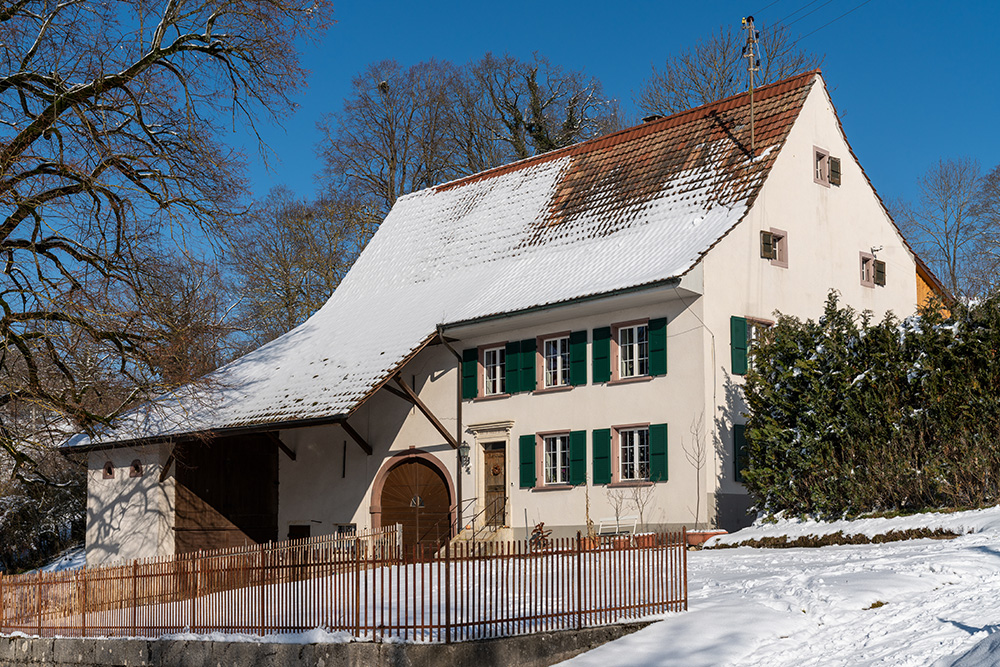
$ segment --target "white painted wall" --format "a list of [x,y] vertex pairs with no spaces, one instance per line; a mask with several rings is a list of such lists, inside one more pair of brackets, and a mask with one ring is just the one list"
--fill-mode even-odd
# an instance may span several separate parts
[[[716,434],[724,445],[724,455],[716,458],[709,483],[717,483],[720,494],[744,494],[743,485],[734,482],[732,424],[746,421],[739,414],[746,409],[739,392],[730,392],[732,400],[727,403],[724,388],[743,385],[743,377],[731,375],[729,319],[732,315],[773,320],[775,312],[815,319],[821,315],[828,292],[833,287],[841,293],[841,304],[872,312],[880,319],[888,310],[903,318],[916,310],[915,260],[886,214],[846,144],[821,78],[814,86],[748,217],[713,248],[704,259],[706,323],[715,335],[714,383],[723,390],[716,417],[724,424]],[[788,268],[781,268],[760,257],[759,232],[772,228],[788,231]],[[814,145],[842,159],[842,186],[825,187],[813,181]],[[887,284],[883,287],[864,287],[860,280],[859,252],[881,247],[876,256],[887,264]]]
[[[173,521],[174,511],[174,479],[172,475],[161,484],[159,478],[171,448],[165,444],[94,451],[88,454],[88,483],[86,547],[88,567],[116,561],[173,554],[174,549]],[[143,474],[139,477],[130,477],[131,463],[137,459],[142,464]],[[114,465],[113,479],[103,479],[103,467],[108,460]]]

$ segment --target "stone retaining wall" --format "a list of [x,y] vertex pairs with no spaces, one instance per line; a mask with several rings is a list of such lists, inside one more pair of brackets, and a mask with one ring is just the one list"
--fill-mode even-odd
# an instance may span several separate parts
[[0,636],[0,666],[93,667],[285,667],[295,665],[325,667],[433,667],[471,664],[477,667],[546,667],[638,630],[646,623],[602,627],[444,645],[389,643],[293,644],[163,640],[42,638]]

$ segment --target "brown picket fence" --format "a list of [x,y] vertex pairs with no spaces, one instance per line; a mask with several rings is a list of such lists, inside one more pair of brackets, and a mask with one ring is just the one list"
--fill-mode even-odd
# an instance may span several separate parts
[[432,553],[402,548],[396,527],[351,538],[318,537],[72,571],[0,576],[0,634],[17,631],[40,636],[158,637],[178,633],[238,633],[259,635],[299,633],[316,629],[364,640],[398,639],[429,642],[450,642],[610,624],[687,609],[686,536],[684,532],[639,535],[625,538],[569,538],[530,543],[526,541],[457,543]]

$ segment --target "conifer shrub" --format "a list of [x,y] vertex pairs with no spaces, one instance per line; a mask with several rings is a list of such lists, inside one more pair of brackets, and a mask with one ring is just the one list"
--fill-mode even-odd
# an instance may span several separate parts
[[870,314],[839,306],[837,293],[831,292],[819,321],[782,316],[754,347],[745,389],[748,407],[747,444],[748,468],[742,476],[759,509],[816,515],[828,518],[873,512],[904,511],[950,507],[978,507],[997,504],[1000,492],[1000,300],[993,298],[971,306],[955,305],[946,320],[935,307],[902,321],[891,315],[876,323]]

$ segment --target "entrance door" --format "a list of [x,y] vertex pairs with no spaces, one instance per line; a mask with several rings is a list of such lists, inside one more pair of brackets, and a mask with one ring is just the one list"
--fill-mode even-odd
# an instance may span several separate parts
[[484,455],[485,503],[485,522],[487,526],[500,527],[506,525],[505,511],[506,507],[506,468],[504,443],[487,443],[485,447]]
[[427,547],[435,550],[451,538],[450,500],[447,483],[439,471],[423,461],[416,460],[404,462],[391,469],[386,477],[381,496],[381,526],[388,526],[398,523],[403,525],[403,545],[409,547],[419,544],[422,548]]

